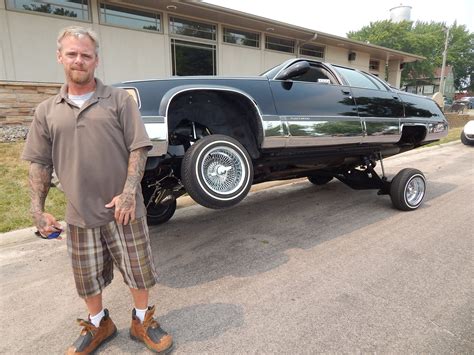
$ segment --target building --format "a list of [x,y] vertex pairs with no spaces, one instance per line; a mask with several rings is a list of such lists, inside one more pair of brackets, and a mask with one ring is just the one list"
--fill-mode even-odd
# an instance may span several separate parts
[[405,86],[402,89],[408,92],[431,97],[437,92],[443,92],[443,96],[450,99],[454,99],[455,94],[454,79],[453,73],[452,66],[448,65],[445,67],[444,76],[445,79],[444,84],[444,90],[441,90],[440,85],[442,74],[442,68],[437,68],[433,74],[433,78],[425,77],[421,77],[414,79],[409,79]]
[[96,0],[45,1],[31,0],[1,0],[0,5],[0,81],[63,82],[62,68],[55,62],[55,39],[59,30],[66,26],[77,24],[92,27],[99,35],[101,43],[98,77],[109,83],[133,79],[157,78],[175,75],[256,75],[292,57],[305,57],[353,67],[371,72],[387,80],[396,87],[400,86],[400,68],[403,63],[419,60],[423,57],[360,42],[197,1],[147,0],[112,0],[108,1]]

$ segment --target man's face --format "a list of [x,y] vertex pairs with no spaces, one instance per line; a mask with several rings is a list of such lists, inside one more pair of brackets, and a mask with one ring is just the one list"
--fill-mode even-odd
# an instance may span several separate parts
[[78,38],[74,36],[69,36],[61,39],[61,50],[57,52],[57,59],[64,67],[66,77],[68,82],[71,82],[77,85],[84,85],[89,83],[94,80],[94,71],[98,64],[98,58],[95,52],[95,46],[93,41],[87,36],[82,36]]

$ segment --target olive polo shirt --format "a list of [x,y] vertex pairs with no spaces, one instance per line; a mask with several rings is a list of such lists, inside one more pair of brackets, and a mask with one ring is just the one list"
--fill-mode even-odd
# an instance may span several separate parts
[[[152,147],[135,101],[127,92],[121,89],[103,85],[100,79],[96,79],[96,89],[92,97],[79,109],[68,97],[66,84],[62,86],[59,94],[46,100],[38,105],[28,135],[22,158],[28,161],[48,165],[53,165],[67,198],[66,223],[84,228],[95,228],[114,220],[114,208],[109,209],[104,206],[111,201],[113,197],[122,193],[127,175],[129,152],[142,147]],[[140,187],[136,195],[136,218],[145,216],[145,208]]]

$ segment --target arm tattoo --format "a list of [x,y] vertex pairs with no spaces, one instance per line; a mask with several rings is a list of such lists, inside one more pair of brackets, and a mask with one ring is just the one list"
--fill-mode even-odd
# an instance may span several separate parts
[[51,182],[52,166],[44,165],[31,162],[29,170],[29,182],[31,203],[31,207],[30,211],[33,216],[40,214],[44,212],[44,208],[47,194],[48,194]]
[[127,179],[124,188],[124,193],[132,193],[134,196],[139,186],[144,173],[147,157],[147,148],[138,148],[130,153],[128,164]]

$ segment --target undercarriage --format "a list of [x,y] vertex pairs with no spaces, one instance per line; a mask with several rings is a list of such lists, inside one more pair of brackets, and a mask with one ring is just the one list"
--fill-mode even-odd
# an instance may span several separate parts
[[[383,163],[384,154],[388,156],[396,154],[401,150],[397,146],[345,147],[307,151],[292,150],[288,152],[267,151],[258,159],[251,161],[251,166],[244,167],[245,159],[238,155],[238,147],[217,135],[210,142],[208,151],[206,144],[203,148],[197,145],[189,151],[198,151],[197,158],[191,157],[186,160],[180,156],[170,156],[150,159],[147,165],[147,171],[142,182],[142,189],[148,213],[148,224],[160,224],[169,220],[175,212],[177,198],[187,193],[200,204],[210,208],[219,209],[234,205],[246,195],[251,184],[267,181],[306,177],[312,183],[318,185],[325,184],[335,178],[355,190],[376,189],[379,195],[390,195],[394,206],[402,210],[412,210],[418,207],[424,197],[426,182],[422,173],[415,169],[404,169],[390,181],[386,178]],[[242,181],[245,174],[249,175],[249,182],[244,191]],[[378,160],[381,165],[382,175],[378,174],[375,169]],[[191,179],[197,175],[195,182]],[[198,180],[201,173],[202,179]]]

